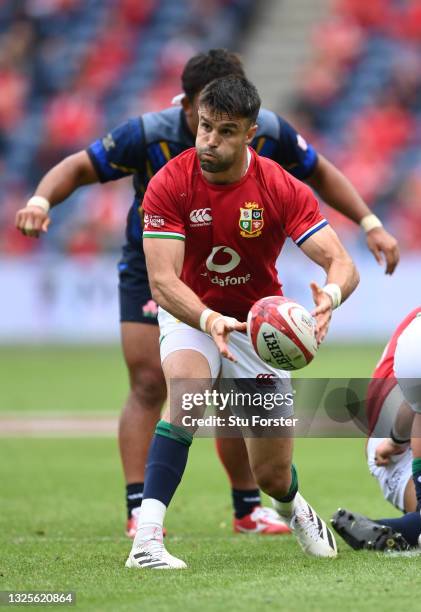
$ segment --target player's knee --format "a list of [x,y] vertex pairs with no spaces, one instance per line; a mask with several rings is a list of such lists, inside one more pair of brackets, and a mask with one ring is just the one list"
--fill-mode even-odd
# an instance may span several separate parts
[[165,380],[161,368],[145,367],[130,368],[130,390],[133,402],[141,409],[160,409],[166,398],[166,389]]
[[275,496],[277,497],[286,495],[288,493],[291,482],[291,471],[290,466],[272,465],[268,463],[257,467],[254,470],[254,475],[260,489],[270,496]]

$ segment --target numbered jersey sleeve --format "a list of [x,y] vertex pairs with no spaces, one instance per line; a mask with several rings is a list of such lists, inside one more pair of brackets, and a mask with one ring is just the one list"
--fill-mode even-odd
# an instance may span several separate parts
[[276,161],[296,178],[303,180],[309,177],[314,171],[317,164],[317,153],[311,144],[307,143],[305,139],[284,119],[278,116],[277,118],[280,126],[278,155]]
[[167,167],[163,167],[152,179],[149,184],[143,201],[144,217],[144,225],[143,238],[161,238],[185,240],[185,226],[180,204],[175,196],[177,191],[174,187],[174,183],[172,174]]
[[94,142],[88,147],[87,152],[92,162],[101,182],[105,182],[117,179],[131,175],[142,170],[145,163],[144,153],[145,149],[144,138],[140,119],[131,119],[110,132],[105,137]]
[[284,231],[299,247],[311,236],[320,230],[328,224],[327,220],[323,216],[320,211],[318,202],[314,196],[310,188],[293,178],[288,176],[287,182],[288,198],[283,197],[284,209]]

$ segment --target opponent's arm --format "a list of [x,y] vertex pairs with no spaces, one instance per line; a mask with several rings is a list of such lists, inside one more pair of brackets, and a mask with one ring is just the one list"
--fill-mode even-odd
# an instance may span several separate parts
[[317,340],[320,344],[326,336],[333,309],[345,300],[355,289],[359,281],[359,274],[350,256],[342,245],[333,229],[329,226],[325,226],[307,239],[300,247],[307,256],[325,270],[327,275],[327,283],[325,288],[321,288],[314,282],[310,283],[316,308],[312,313],[317,322],[316,333]]
[[160,306],[169,312],[176,318],[197,329],[201,329],[212,336],[222,355],[233,361],[236,361],[227,346],[228,335],[232,330],[244,331],[247,323],[241,323],[232,318],[223,316],[219,313],[208,310],[206,306],[192,290],[180,279],[184,258],[184,240],[168,239],[144,238],[143,243],[150,285],[153,298]]
[[379,220],[375,217],[351,183],[338,169],[323,156],[318,153],[318,160],[314,171],[305,181],[313,187],[325,202],[330,206],[355,222],[362,225],[366,232],[367,245],[380,265],[386,259],[386,274],[392,274],[399,261],[399,251],[396,239],[384,229]]
[[25,235],[33,237],[39,237],[40,230],[46,232],[50,221],[48,213],[49,209],[66,199],[80,186],[98,182],[99,178],[91,161],[86,151],[81,151],[67,157],[51,169],[42,179],[35,191],[34,196],[39,196],[39,200],[34,199],[33,203],[19,210],[16,215],[16,227]]

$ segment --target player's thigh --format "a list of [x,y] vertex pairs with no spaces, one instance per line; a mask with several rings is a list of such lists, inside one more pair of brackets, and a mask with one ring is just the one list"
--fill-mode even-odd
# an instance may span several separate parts
[[418,315],[399,336],[394,357],[394,372],[399,385],[406,400],[415,412],[421,413],[421,316]]
[[131,376],[136,377],[138,371],[146,369],[156,371],[162,379],[163,377],[160,358],[159,345],[159,326],[142,323],[126,322],[121,322],[121,340],[123,353],[125,361]]
[[246,335],[238,332],[234,332],[230,335],[229,346],[237,359],[236,363],[226,360],[222,361],[220,388],[226,393],[231,392],[232,402],[230,408],[232,413],[240,418],[245,418],[248,423],[248,432],[243,432],[245,437],[252,437],[261,436],[268,438],[284,434],[291,422],[283,422],[293,416],[293,391],[289,372],[276,369],[265,363],[256,355]]
[[156,379],[156,382],[163,384],[163,374],[160,366],[159,347],[159,330],[157,317],[158,309],[152,297],[146,270],[146,265],[143,252],[128,245],[123,246],[122,257],[118,265],[119,273],[119,297],[122,349],[129,373],[132,386],[144,382],[146,378]]
[[212,339],[208,335],[177,320],[164,310],[160,309],[159,314],[160,334],[160,350],[162,365],[167,383],[169,395],[169,403],[165,418],[178,423],[180,416],[183,412],[190,412],[197,417],[202,415],[206,407],[205,393],[212,390],[213,383],[219,373],[220,367],[220,357],[218,349]]

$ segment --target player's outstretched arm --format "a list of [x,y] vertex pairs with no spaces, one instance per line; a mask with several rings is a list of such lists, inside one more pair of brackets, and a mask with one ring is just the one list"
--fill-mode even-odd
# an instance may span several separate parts
[[370,210],[349,180],[330,162],[318,153],[318,162],[312,175],[306,179],[307,183],[312,186],[326,203],[353,221],[361,225],[366,234],[367,245],[377,261],[381,266],[385,260],[386,266],[385,270],[386,274],[392,274],[399,261],[399,251],[398,244],[395,238],[385,230],[380,221]]
[[180,279],[184,258],[184,241],[173,239],[144,238],[143,244],[152,296],[157,303],[176,318],[195,328],[201,329],[212,336],[222,355],[230,360],[235,361],[234,357],[227,347],[229,333],[234,330],[245,331],[247,323],[241,323],[231,317],[225,317],[219,313],[210,310],[188,286]]
[[312,314],[317,320],[316,336],[319,343],[323,341],[327,332],[333,309],[339,306],[357,287],[359,280],[359,274],[351,258],[339,240],[333,229],[329,226],[325,226],[306,240],[300,247],[307,256],[324,269],[327,275],[327,284],[322,288],[315,283],[310,283],[316,307]]
[[15,225],[25,235],[38,238],[41,231],[46,232],[50,221],[48,213],[50,208],[63,201],[75,191],[80,186],[98,182],[99,178],[91,161],[85,150],[67,157],[49,171],[42,179],[35,191],[34,195],[28,202],[26,206],[17,212]]

